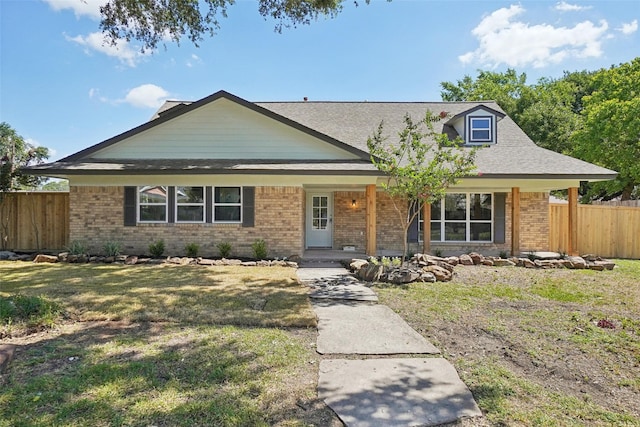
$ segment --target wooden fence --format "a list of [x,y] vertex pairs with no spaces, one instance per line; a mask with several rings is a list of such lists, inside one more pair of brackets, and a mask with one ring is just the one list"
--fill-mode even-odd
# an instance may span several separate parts
[[[580,254],[590,253],[605,257],[640,259],[640,207],[613,206],[599,205],[578,205],[577,214],[577,249]],[[555,251],[566,252],[568,245],[568,204],[550,204],[549,211],[550,228],[549,233],[549,249]]]
[[48,250],[58,250],[68,246],[69,234],[69,192],[17,192],[4,195],[0,207],[0,249],[5,249],[23,251]]

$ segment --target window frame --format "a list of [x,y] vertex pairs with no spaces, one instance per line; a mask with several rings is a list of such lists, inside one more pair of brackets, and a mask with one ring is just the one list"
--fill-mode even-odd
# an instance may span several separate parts
[[[494,143],[494,117],[490,115],[484,115],[480,116],[468,116],[468,144],[481,144]],[[487,139],[483,138],[474,138],[473,133],[476,131],[488,131],[489,134]],[[474,122],[480,120],[488,120],[488,127],[478,127],[474,126]]]
[[[211,222],[215,224],[243,224],[243,186],[232,186],[226,185],[224,186],[216,186],[212,187],[212,196],[211,205],[212,209],[211,216]],[[237,188],[239,191],[240,201],[232,203],[224,203],[216,202],[216,188]],[[233,206],[237,206],[240,213],[238,221],[216,220],[216,207],[223,207],[226,206],[226,207]]]
[[[174,201],[175,199],[174,213],[175,223],[193,223],[197,224],[206,222],[206,204],[207,200],[206,193],[206,186],[188,185],[182,185],[180,186],[174,186]],[[202,188],[203,200],[201,203],[195,203],[191,202],[187,203],[180,203],[178,200],[178,188]],[[198,221],[191,221],[179,220],[178,211],[179,207],[190,207],[202,207],[202,220]]]
[[[447,220],[445,216],[445,208],[444,197],[440,203],[440,219],[436,220],[430,219],[430,231],[432,223],[440,223],[440,240],[430,240],[430,242],[437,243],[493,243],[495,238],[495,193],[491,192],[450,192],[449,194],[465,194],[465,219],[455,219]],[[472,195],[491,195],[491,218],[488,220],[472,220],[470,215],[471,211],[471,199]],[[465,230],[466,240],[445,240],[445,226],[447,222],[452,223],[465,223]],[[471,224],[490,224],[491,230],[490,240],[471,240]],[[423,210],[421,205],[417,218],[418,234],[418,242],[423,242],[424,219],[422,217]]]
[[[153,223],[162,224],[168,223],[169,217],[169,186],[157,185],[141,185],[136,187],[136,219],[138,223],[149,224]],[[157,187],[161,187],[165,188],[165,200],[164,204],[159,203],[141,202],[141,190],[144,188],[155,188]],[[159,206],[164,205],[165,211],[165,220],[143,220],[141,217],[141,206]]]

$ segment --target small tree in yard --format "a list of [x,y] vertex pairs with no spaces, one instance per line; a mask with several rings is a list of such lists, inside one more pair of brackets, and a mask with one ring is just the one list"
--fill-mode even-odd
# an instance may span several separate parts
[[424,203],[432,204],[442,199],[449,187],[457,183],[460,178],[471,175],[475,169],[475,157],[478,148],[462,148],[463,140],[459,137],[452,141],[445,135],[434,131],[434,123],[447,116],[445,112],[435,116],[428,110],[425,117],[416,123],[408,114],[404,118],[405,129],[398,133],[399,140],[394,143],[389,143],[383,133],[384,122],[381,122],[373,136],[368,138],[367,143],[371,156],[371,160],[378,170],[388,175],[383,187],[391,199],[403,231],[403,262],[407,254],[408,248],[407,238],[409,226],[417,218],[419,210]]

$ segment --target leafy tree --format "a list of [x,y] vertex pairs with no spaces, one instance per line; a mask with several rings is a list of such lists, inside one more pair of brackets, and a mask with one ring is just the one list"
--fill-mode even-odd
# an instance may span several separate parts
[[599,198],[611,198],[620,196],[623,201],[639,196],[636,189],[640,184],[640,87],[640,56],[631,61],[609,69],[602,69],[593,75],[593,93],[583,97],[584,108],[581,113],[584,119],[584,126],[573,135],[572,141],[575,145],[574,153],[580,158],[620,172],[615,180],[592,184],[587,195],[588,199]]
[[415,123],[409,115],[404,116],[405,127],[398,135],[398,142],[387,143],[387,137],[383,136],[384,122],[380,123],[376,132],[367,141],[372,163],[388,177],[383,187],[390,196],[400,224],[403,229],[403,261],[407,253],[407,239],[409,226],[416,218],[423,203],[432,204],[442,199],[445,195],[447,188],[457,183],[460,178],[472,174],[475,168],[475,159],[477,148],[462,148],[463,140],[459,137],[453,141],[449,140],[448,136],[434,131],[434,123],[445,117],[427,112],[424,118]]
[[68,180],[49,180],[49,181],[40,185],[39,189],[43,191],[47,191],[64,192],[69,191],[69,184]]
[[22,189],[36,188],[43,178],[22,174],[20,172],[20,168],[34,164],[42,163],[49,155],[47,147],[37,147],[27,142],[5,121],[0,124],[0,200],[4,193],[11,191]]
[[[102,16],[100,27],[113,45],[120,39],[130,40],[134,39],[143,43],[142,50],[155,49],[159,43],[169,39],[178,43],[184,35],[197,46],[205,35],[213,36],[220,28],[220,17],[226,18],[228,7],[234,4],[236,0],[109,0],[100,10]],[[335,17],[342,9],[343,0],[258,0],[258,11],[265,19],[269,17],[276,21],[275,30],[280,33],[283,29],[307,24],[321,16]],[[366,4],[371,0],[365,0]]]

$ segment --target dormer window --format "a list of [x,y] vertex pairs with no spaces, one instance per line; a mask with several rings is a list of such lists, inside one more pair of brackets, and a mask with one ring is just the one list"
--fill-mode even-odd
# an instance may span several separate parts
[[475,117],[471,116],[469,119],[469,143],[488,143],[493,142],[492,122],[493,118],[491,117]]

